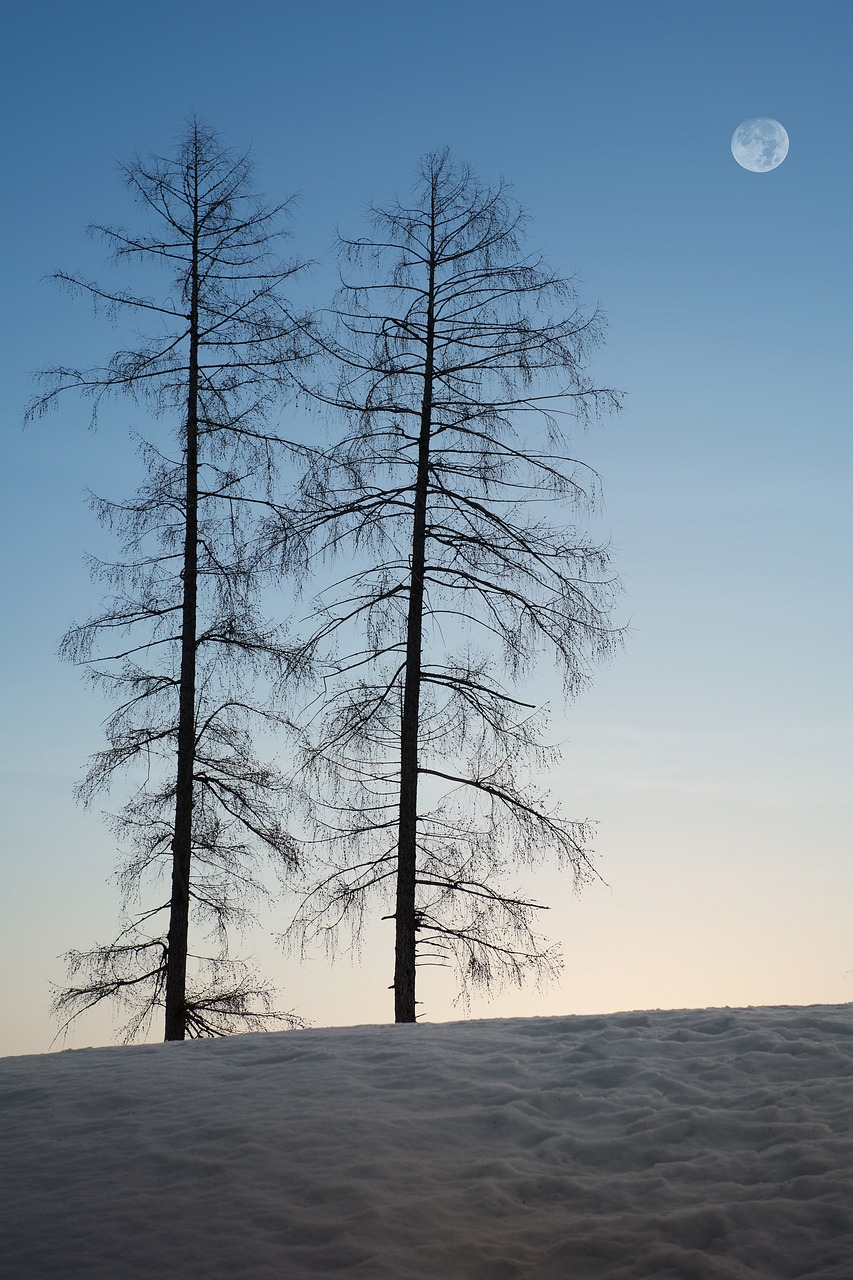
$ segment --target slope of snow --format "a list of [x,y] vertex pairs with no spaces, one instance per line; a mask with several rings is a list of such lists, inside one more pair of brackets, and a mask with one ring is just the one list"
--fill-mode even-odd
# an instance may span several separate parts
[[851,1005],[642,1013],[301,1031],[202,1042],[88,1050],[0,1060],[1,1273],[5,1280],[152,1280],[282,1280],[349,1275],[378,1280],[626,1280],[641,1277],[706,1280],[853,1278],[853,1021]]

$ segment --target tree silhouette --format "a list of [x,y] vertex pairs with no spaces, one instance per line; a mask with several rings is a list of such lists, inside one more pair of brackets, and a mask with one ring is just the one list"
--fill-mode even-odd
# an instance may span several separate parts
[[302,938],[331,933],[346,920],[358,933],[370,894],[386,895],[395,918],[395,1019],[414,1021],[416,963],[457,964],[463,990],[549,970],[560,962],[532,929],[538,905],[503,884],[520,865],[551,857],[570,867],[578,884],[592,873],[586,822],[566,822],[536,787],[535,773],[553,755],[542,743],[543,715],[522,696],[521,683],[543,651],[557,661],[569,697],[587,681],[591,661],[611,653],[619,638],[608,620],[616,585],[608,576],[608,554],[577,529],[573,518],[596,501],[597,477],[569,454],[563,425],[618,407],[618,395],[595,385],[586,372],[587,355],[601,341],[601,317],[581,312],[573,286],[523,249],[524,218],[503,183],[490,189],[445,152],[424,159],[413,201],[372,209],[373,237],[341,241],[347,266],[367,277],[342,284],[334,335],[324,345],[341,372],[335,392],[316,392],[349,417],[349,432],[305,482],[306,521],[321,551],[354,555],[354,571],[320,597],[321,622],[313,635],[314,652],[336,654],[306,762],[319,783],[316,836],[327,851],[325,869],[305,899],[293,928]]
[[[280,261],[275,252],[286,205],[269,207],[253,194],[250,159],[230,152],[211,128],[193,119],[172,156],[134,159],[123,175],[154,229],[138,233],[118,227],[92,227],[111,247],[116,264],[154,264],[169,273],[164,302],[61,273],[55,279],[117,315],[128,311],[146,321],[148,336],[95,369],[52,368],[44,372],[45,389],[29,410],[39,415],[71,389],[92,399],[94,420],[106,396],[123,392],[166,421],[165,441],[141,443],[146,478],[135,496],[127,502],[93,501],[100,519],[121,533],[124,557],[117,563],[94,562],[94,574],[110,592],[99,615],[68,630],[62,655],[84,666],[118,703],[106,724],[107,748],[95,755],[78,793],[86,803],[128,768],[135,781],[132,796],[113,824],[128,856],[119,876],[128,911],[150,879],[169,882],[167,897],[128,915],[115,942],[69,955],[72,982],[54,1002],[67,1021],[105,1000],[117,1000],[128,1011],[127,1038],[147,1026],[157,1006],[164,1006],[166,1040],[262,1025],[272,1014],[267,987],[228,954],[228,925],[246,923],[255,897],[265,891],[257,860],[266,853],[281,874],[295,866],[298,851],[278,815],[286,784],[276,768],[255,758],[252,723],[284,724],[270,697],[289,655],[280,630],[263,619],[257,601],[264,568],[255,538],[256,514],[272,493],[284,442],[267,428],[268,410],[290,385],[289,372],[301,355],[281,288],[299,265]],[[215,941],[211,951],[189,950],[190,923]]]

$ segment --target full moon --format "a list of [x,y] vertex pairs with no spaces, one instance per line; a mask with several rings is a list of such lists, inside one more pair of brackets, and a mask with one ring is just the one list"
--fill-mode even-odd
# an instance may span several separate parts
[[787,132],[779,122],[771,118],[753,118],[742,122],[737,128],[732,136],[731,145],[732,154],[739,165],[752,172],[768,172],[778,167],[786,158],[789,147],[789,140]]

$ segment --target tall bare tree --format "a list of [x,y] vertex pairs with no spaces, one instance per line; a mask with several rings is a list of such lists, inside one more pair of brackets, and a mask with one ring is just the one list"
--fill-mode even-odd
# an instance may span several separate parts
[[416,963],[457,963],[463,987],[543,972],[559,962],[532,929],[538,905],[503,884],[517,866],[551,856],[570,866],[578,883],[591,873],[587,823],[565,822],[534,783],[550,752],[542,744],[542,716],[524,697],[520,684],[542,652],[555,659],[570,697],[587,681],[591,661],[611,653],[619,638],[608,620],[615,590],[606,549],[592,544],[574,522],[596,499],[597,477],[569,454],[564,426],[618,406],[618,396],[589,379],[586,358],[601,339],[601,317],[582,312],[572,285],[523,248],[524,217],[503,183],[489,188],[445,152],[424,159],[412,202],[372,209],[373,236],[341,242],[349,268],[367,276],[344,283],[337,309],[336,337],[325,344],[342,372],[337,390],[325,398],[349,417],[350,430],[304,495],[325,494],[310,516],[322,549],[356,555],[355,571],[320,598],[323,620],[313,638],[318,650],[334,644],[337,666],[317,721],[310,764],[321,782],[318,837],[329,849],[326,870],[305,900],[294,928],[304,936],[331,930],[347,918],[358,930],[369,895],[384,892],[395,918],[395,1019],[416,1020]]
[[[125,393],[166,421],[166,442],[142,444],[146,477],[135,497],[124,503],[95,500],[99,518],[122,532],[124,556],[117,564],[93,564],[111,592],[98,616],[69,630],[63,643],[63,655],[83,665],[120,703],[107,722],[108,747],[95,756],[79,793],[87,802],[122,770],[135,770],[135,791],[114,825],[131,852],[120,876],[129,906],[149,877],[168,880],[168,896],[128,917],[114,943],[70,955],[72,984],[57,996],[57,1010],[70,1018],[108,999],[130,1009],[127,1035],[135,1035],[163,1005],[167,1041],[259,1024],[271,1013],[267,989],[229,955],[227,925],[242,920],[263,884],[255,869],[258,855],[266,852],[281,873],[295,865],[297,851],[278,814],[285,784],[275,768],[255,759],[251,722],[281,724],[266,693],[273,689],[288,655],[282,634],[258,613],[258,592],[263,572],[254,537],[255,513],[270,499],[284,442],[267,426],[268,410],[291,385],[289,371],[301,357],[282,287],[299,267],[276,256],[287,205],[269,206],[254,195],[249,157],[231,153],[211,128],[193,119],[172,156],[137,158],[123,169],[127,184],[147,215],[151,231],[95,226],[119,265],[153,265],[168,272],[161,300],[58,273],[57,281],[119,315],[129,312],[145,321],[149,336],[96,369],[47,369],[44,390],[29,411],[40,414],[71,389],[92,399],[93,419],[106,396]],[[218,938],[212,955],[189,950],[192,919]]]

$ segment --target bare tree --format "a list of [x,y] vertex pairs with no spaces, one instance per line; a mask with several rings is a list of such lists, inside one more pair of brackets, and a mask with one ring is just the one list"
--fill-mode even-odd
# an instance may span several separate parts
[[335,652],[308,762],[321,784],[317,837],[328,850],[326,869],[305,899],[294,928],[304,938],[331,931],[346,920],[358,931],[369,895],[383,893],[392,905],[396,931],[394,988],[396,1021],[416,1020],[416,963],[457,963],[463,989],[546,972],[560,962],[532,929],[538,905],[504,885],[518,866],[551,857],[571,867],[577,884],[592,874],[588,823],[566,822],[536,787],[536,774],[552,754],[542,742],[543,714],[525,699],[520,685],[539,655],[550,652],[572,697],[587,681],[591,662],[611,653],[620,638],[608,621],[616,585],[608,575],[608,555],[575,527],[575,516],[595,503],[598,477],[569,455],[564,426],[618,407],[618,395],[591,382],[586,358],[601,339],[602,317],[581,312],[574,288],[521,247],[525,220],[503,183],[489,189],[445,152],[423,160],[413,201],[372,209],[373,237],[341,241],[349,268],[371,270],[364,280],[344,282],[336,312],[336,336],[325,344],[341,371],[339,386],[325,399],[348,415],[351,430],[305,489],[320,550],[355,555],[354,571],[321,596],[316,652]]
[[[168,424],[164,442],[141,444],[146,478],[134,498],[122,503],[94,500],[100,520],[122,533],[122,561],[92,565],[111,591],[97,617],[71,628],[62,643],[63,656],[83,665],[119,702],[106,724],[108,747],[96,755],[78,792],[86,803],[127,769],[136,781],[131,799],[113,822],[129,857],[120,874],[126,905],[137,904],[114,943],[69,956],[73,983],[57,996],[56,1008],[70,1019],[107,999],[129,1009],[128,1038],[147,1026],[157,1006],[164,1006],[166,1040],[259,1026],[272,1015],[266,987],[228,954],[228,925],[243,923],[264,883],[256,863],[266,853],[281,874],[295,866],[298,851],[278,815],[286,784],[276,769],[255,759],[252,722],[281,727],[271,695],[289,654],[281,632],[262,618],[257,601],[264,570],[254,535],[257,513],[271,497],[284,442],[266,427],[269,409],[291,384],[289,371],[300,358],[296,330],[280,289],[299,267],[275,255],[286,205],[268,206],[253,194],[249,157],[228,152],[213,129],[193,119],[172,156],[137,158],[122,169],[128,186],[149,217],[150,233],[96,225],[118,264],[153,264],[169,273],[163,301],[60,273],[55,279],[116,315],[128,311],[146,321],[149,336],[131,350],[119,350],[103,368],[46,370],[44,391],[29,410],[39,415],[71,389],[92,399],[94,420],[105,397],[122,392],[151,410]],[[142,885],[167,878],[169,893],[141,911],[137,907]],[[190,921],[216,940],[212,953],[190,951]]]

